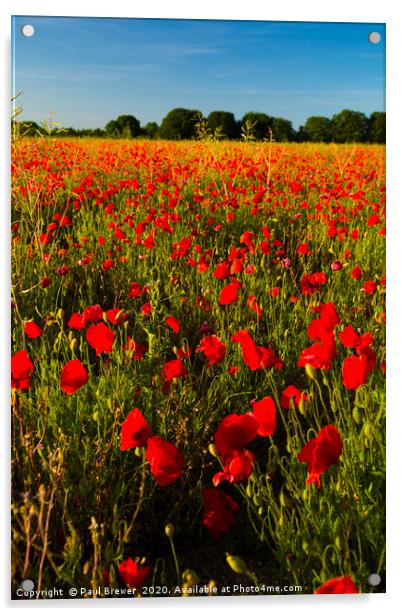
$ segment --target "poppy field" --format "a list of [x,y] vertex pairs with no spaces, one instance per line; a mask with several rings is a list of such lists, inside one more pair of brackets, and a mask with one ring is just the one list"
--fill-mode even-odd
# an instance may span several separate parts
[[[359,145],[73,139],[24,137],[12,145],[12,353],[11,364],[12,448],[12,571],[13,597],[24,579],[34,580],[35,594],[21,598],[46,598],[47,589],[57,587],[66,599],[71,588],[85,589],[77,597],[346,593],[385,592],[385,146]],[[382,577],[379,586],[367,582],[372,573]]]

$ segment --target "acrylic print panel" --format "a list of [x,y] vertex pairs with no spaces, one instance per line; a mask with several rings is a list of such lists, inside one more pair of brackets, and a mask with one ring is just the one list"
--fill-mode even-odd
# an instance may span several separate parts
[[385,24],[27,17],[13,17],[12,222],[12,598],[20,600],[41,599],[371,593],[385,592]]

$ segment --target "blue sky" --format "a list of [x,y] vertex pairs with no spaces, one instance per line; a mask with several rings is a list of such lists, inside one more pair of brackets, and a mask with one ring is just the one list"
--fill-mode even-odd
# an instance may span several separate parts
[[[14,20],[13,36],[14,92],[24,91],[17,101],[25,108],[21,118],[42,121],[50,115],[64,126],[101,128],[110,120],[121,114],[134,114],[144,126],[148,121],[160,122],[170,109],[178,106],[199,109],[206,115],[214,110],[232,111],[238,120],[248,111],[259,111],[291,120],[296,130],[310,115],[323,115],[329,117],[345,108],[361,111],[369,115],[374,111],[385,111],[385,26],[381,24],[349,24],[241,21],[67,18],[18,16]],[[34,25],[35,33],[31,38],[22,37],[20,27],[28,23]],[[379,32],[383,38],[378,45],[369,44],[368,34],[373,31]]]

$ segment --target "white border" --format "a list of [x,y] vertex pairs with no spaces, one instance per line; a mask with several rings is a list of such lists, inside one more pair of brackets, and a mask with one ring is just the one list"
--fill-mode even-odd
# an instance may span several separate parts
[[[2,110],[0,122],[2,162],[0,176],[1,197],[0,246],[1,323],[0,334],[2,363],[0,372],[3,430],[4,440],[2,449],[3,467],[1,490],[2,505],[0,509],[3,556],[0,560],[0,600],[7,609],[23,610],[64,608],[79,611],[90,608],[125,609],[169,611],[191,608],[196,613],[225,609],[240,615],[246,610],[263,613],[276,608],[284,616],[298,612],[302,608],[313,614],[364,611],[368,616],[382,609],[396,607],[402,571],[401,562],[401,481],[400,477],[402,424],[401,394],[398,386],[401,379],[402,320],[400,316],[402,296],[401,289],[401,259],[397,246],[402,244],[401,151],[402,147],[401,112],[402,107],[401,66],[402,62],[401,9],[397,0],[365,1],[337,0],[331,3],[320,0],[289,0],[275,3],[250,0],[236,4],[227,0],[205,0],[196,4],[177,0],[140,2],[116,0],[103,4],[81,0],[58,1],[42,0],[2,0],[0,12],[2,90],[7,95],[2,97]],[[8,540],[9,534],[9,437],[8,404],[9,363],[7,358],[9,346],[9,260],[9,173],[10,25],[12,14],[26,15],[187,18],[200,19],[252,19],[290,21],[387,22],[387,168],[388,214],[387,273],[389,283],[387,313],[388,326],[387,387],[387,545],[388,556],[387,594],[361,597],[335,596],[196,599],[178,599],[138,601],[133,605],[130,600],[78,601],[71,603],[48,601],[26,603],[8,602],[10,573]]]

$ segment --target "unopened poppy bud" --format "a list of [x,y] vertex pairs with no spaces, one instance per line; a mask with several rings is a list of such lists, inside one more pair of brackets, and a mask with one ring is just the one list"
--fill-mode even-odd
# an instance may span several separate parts
[[226,559],[228,564],[233,571],[239,574],[245,574],[247,571],[247,567],[243,560],[236,556],[233,556],[227,553],[226,555]]
[[90,562],[88,561],[84,564],[83,571],[84,575],[87,575],[90,569]]
[[68,334],[68,338],[70,342],[74,339],[74,333],[71,329]]
[[143,454],[145,448],[143,447],[135,447],[134,452],[135,455],[140,458],[144,455]]
[[246,488],[246,493],[249,498],[251,498],[253,493],[252,488],[249,482]]
[[108,322],[108,317],[106,312],[103,312],[103,313],[102,317],[105,322],[108,323],[109,321]]
[[190,586],[195,586],[199,583],[199,579],[200,579],[196,572],[190,569],[186,569],[183,573],[183,580]]
[[78,340],[75,338],[73,338],[70,342],[70,349],[74,352],[76,352],[78,348]]
[[217,588],[216,583],[214,580],[210,580],[208,584],[208,594],[211,595],[215,594],[217,592]]
[[334,543],[337,549],[341,552],[342,550],[342,541],[340,536],[338,534],[335,538],[335,539]]
[[368,439],[371,437],[372,433],[372,428],[371,424],[367,423],[366,423],[363,429],[364,436]]
[[301,414],[304,415],[305,413],[305,400],[304,395],[302,395],[299,402],[298,408]]
[[218,457],[218,453],[216,447],[212,442],[208,447],[209,453],[214,457]]
[[256,506],[260,506],[261,504],[261,500],[258,494],[254,494],[253,501]]
[[64,318],[64,314],[65,314],[63,309],[59,309],[57,313],[57,317],[60,319],[63,319]]
[[315,370],[310,364],[306,364],[305,367],[305,371],[308,377],[312,379],[316,378],[315,377]]
[[166,535],[169,539],[173,537],[175,531],[174,527],[172,523],[168,523],[165,527],[165,533]]
[[259,516],[263,516],[264,514],[264,507],[261,505],[258,510],[258,514]]
[[352,413],[353,421],[354,419],[355,423],[359,425],[361,422],[361,417],[360,412],[358,407],[354,407]]
[[309,544],[307,540],[303,540],[302,544],[302,548],[305,553],[308,554],[309,552]]
[[280,494],[279,500],[282,507],[286,507],[288,504],[287,498],[286,497],[283,491],[281,491]]

